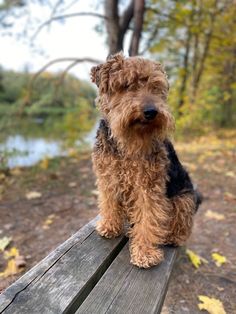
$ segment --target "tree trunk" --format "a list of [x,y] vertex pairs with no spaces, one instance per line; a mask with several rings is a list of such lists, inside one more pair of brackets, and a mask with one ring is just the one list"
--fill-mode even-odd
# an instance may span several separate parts
[[135,0],[134,5],[134,28],[131,40],[129,51],[129,55],[132,56],[138,55],[139,45],[140,42],[143,25],[144,16],[145,8],[145,0]]
[[205,66],[205,62],[207,58],[209,50],[213,32],[213,28],[212,27],[206,36],[206,39],[202,56],[199,63],[199,67],[197,72],[193,79],[193,100],[195,100],[198,89],[200,82]]
[[[210,18],[210,25],[207,33],[205,37],[205,41],[202,55],[200,59],[199,58],[199,62],[198,71],[196,67],[195,70],[195,72],[193,74],[192,99],[194,103],[196,97],[200,82],[202,75],[204,71],[206,59],[207,59],[210,48],[210,44],[212,39],[214,29],[214,25],[216,17],[216,12],[218,0],[215,0],[214,7],[214,12],[211,13]],[[197,68],[197,63],[196,66]]]
[[106,23],[106,27],[108,38],[109,55],[111,55],[123,50],[124,38],[126,33],[129,28],[130,23],[134,15],[134,0],[131,0],[128,5],[123,14],[120,17],[118,8],[119,0],[105,0],[105,6],[104,11],[105,9]]
[[191,46],[192,36],[192,32],[191,28],[193,23],[194,18],[196,11],[195,13],[196,4],[196,0],[194,0],[192,4],[192,13],[191,11],[190,19],[188,25],[186,40],[185,50],[183,62],[183,71],[182,80],[179,92],[178,112],[178,113],[181,117],[182,114],[181,109],[184,103],[184,98],[186,94],[187,84],[187,80],[189,76],[189,62]]
[[224,98],[222,98],[222,104],[223,108],[222,112],[221,127],[231,126],[233,121],[233,105],[235,101],[234,102],[233,95],[233,90],[232,86],[235,81],[236,73],[236,47],[232,49],[232,59],[228,59],[225,63],[223,75],[224,79],[225,77],[223,84],[223,92]]
[[112,54],[116,53],[118,51],[122,50],[123,46],[119,41],[119,34],[120,30],[119,25],[118,4],[119,0],[106,0],[105,3],[105,16],[107,17],[105,21],[108,37],[109,55]]
[[182,114],[180,110],[182,107],[184,103],[184,97],[186,93],[187,83],[187,81],[189,73],[189,61],[190,47],[192,35],[191,32],[190,27],[189,27],[187,35],[185,50],[183,64],[183,71],[182,80],[179,93],[179,98],[178,107],[179,115],[183,115]]

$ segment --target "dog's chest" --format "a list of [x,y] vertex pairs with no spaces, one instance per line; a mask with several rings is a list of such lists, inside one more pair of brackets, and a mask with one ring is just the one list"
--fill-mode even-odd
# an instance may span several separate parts
[[145,193],[158,187],[163,185],[163,179],[165,182],[165,169],[160,159],[157,156],[154,160],[150,160],[143,158],[138,158],[136,159],[132,158],[121,159],[119,163],[119,167],[116,169],[119,187],[118,189],[119,191],[121,203],[130,207],[130,205],[136,201],[140,196],[140,194]]

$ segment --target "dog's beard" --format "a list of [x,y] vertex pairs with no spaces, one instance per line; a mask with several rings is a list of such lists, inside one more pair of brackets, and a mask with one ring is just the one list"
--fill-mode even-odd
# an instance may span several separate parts
[[157,117],[151,121],[144,119],[141,115],[123,116],[117,114],[115,118],[111,119],[110,125],[111,129],[111,134],[116,140],[121,149],[132,154],[146,154],[152,152],[152,143],[155,141],[163,141],[167,137],[169,132],[169,128],[172,124],[172,116],[167,112],[165,113],[159,113]]

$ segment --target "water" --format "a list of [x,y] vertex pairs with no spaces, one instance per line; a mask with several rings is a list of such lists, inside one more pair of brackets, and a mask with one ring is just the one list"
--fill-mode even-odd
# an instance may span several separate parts
[[[9,168],[18,167],[16,166],[24,167],[28,167],[33,165],[37,163],[45,158],[51,158],[59,156],[67,156],[67,151],[65,148],[65,144],[63,140],[53,139],[48,139],[44,137],[38,137],[28,136],[17,133],[17,134],[7,136],[4,142],[0,143],[0,155],[3,154],[7,156],[6,164]],[[77,140],[75,144],[77,148],[85,144],[91,147],[94,143],[96,132],[98,125],[98,120],[92,128],[91,131],[84,135],[83,140]]]

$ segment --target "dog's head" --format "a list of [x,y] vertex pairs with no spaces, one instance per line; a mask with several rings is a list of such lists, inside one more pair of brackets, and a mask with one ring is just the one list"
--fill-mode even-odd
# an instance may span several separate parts
[[109,58],[105,63],[92,68],[91,73],[91,79],[99,87],[99,96],[97,99],[97,104],[102,114],[109,124],[113,136],[120,140],[133,138],[137,137],[141,139],[157,137],[158,139],[163,140],[173,128],[174,124],[173,119],[166,102],[168,93],[169,86],[166,73],[160,63],[155,62],[138,57],[124,58],[123,54],[119,53]]

